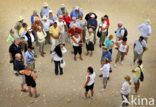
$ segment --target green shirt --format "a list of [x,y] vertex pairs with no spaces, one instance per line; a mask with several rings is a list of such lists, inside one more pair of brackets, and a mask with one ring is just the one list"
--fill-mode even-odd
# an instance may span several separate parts
[[15,35],[11,34],[9,34],[9,35],[6,41],[8,42],[6,43],[12,44],[13,43],[15,39]]

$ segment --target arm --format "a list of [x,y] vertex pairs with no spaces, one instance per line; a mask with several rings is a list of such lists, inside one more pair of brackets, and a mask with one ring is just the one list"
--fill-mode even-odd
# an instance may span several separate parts
[[127,48],[126,56],[128,54],[129,50],[129,45]]
[[10,61],[13,61],[12,53],[10,52],[9,51]]
[[25,74],[25,70],[22,70],[18,72],[21,74]]
[[90,80],[90,77],[88,76],[87,80],[84,86],[84,89],[86,87]]
[[31,75],[35,81],[37,79],[36,74],[35,76],[34,72],[32,72]]

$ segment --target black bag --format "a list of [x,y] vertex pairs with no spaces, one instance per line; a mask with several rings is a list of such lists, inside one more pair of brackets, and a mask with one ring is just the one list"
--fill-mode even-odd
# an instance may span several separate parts
[[99,31],[99,27],[98,30],[97,35],[100,39],[101,38],[102,32]]
[[141,75],[140,76],[140,81],[143,82],[144,80],[144,75],[141,68],[139,67],[141,66],[137,66],[140,68]]
[[126,31],[124,33],[124,37],[127,37],[128,36],[128,32],[126,28],[121,28],[120,30],[120,34],[122,29],[123,30]]

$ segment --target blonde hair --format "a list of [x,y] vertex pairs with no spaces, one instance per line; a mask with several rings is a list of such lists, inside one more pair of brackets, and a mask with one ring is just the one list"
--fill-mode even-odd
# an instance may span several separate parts
[[131,85],[131,78],[128,74],[124,79]]
[[111,40],[113,39],[113,35],[109,35],[108,39],[109,37],[109,40]]

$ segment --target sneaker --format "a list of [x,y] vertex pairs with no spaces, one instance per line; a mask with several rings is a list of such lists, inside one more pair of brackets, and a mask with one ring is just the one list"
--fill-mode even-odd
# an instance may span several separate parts
[[134,62],[132,62],[131,65],[132,66],[136,63]]
[[106,90],[103,88],[100,90],[103,92]]
[[118,67],[116,66],[118,65],[114,64],[114,68]]
[[123,65],[123,61],[121,61],[120,64]]

